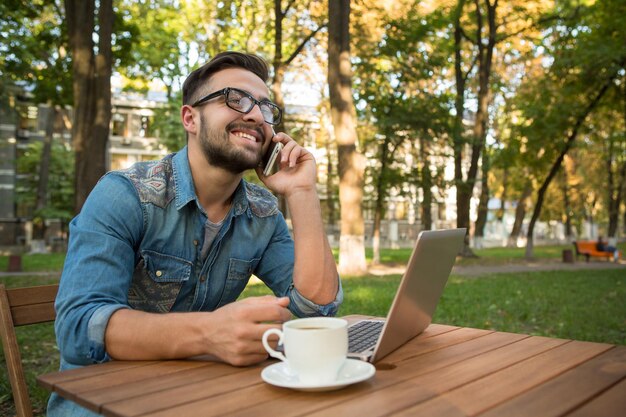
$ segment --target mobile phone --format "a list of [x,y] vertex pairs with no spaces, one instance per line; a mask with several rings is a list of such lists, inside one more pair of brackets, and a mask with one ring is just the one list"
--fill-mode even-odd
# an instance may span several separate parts
[[[267,151],[265,153],[262,161],[263,173],[266,176],[272,175],[275,171],[274,172],[274,167],[278,158],[283,147],[283,144],[279,142],[275,142],[271,141]],[[275,136],[274,130],[272,129],[273,136]]]

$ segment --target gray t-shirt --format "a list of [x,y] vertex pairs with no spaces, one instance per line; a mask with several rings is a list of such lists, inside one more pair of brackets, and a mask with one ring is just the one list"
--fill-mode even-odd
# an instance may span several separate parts
[[224,220],[223,218],[219,223],[214,223],[207,219],[207,220],[204,226],[205,230],[204,242],[201,251],[201,258],[204,262],[208,253],[212,243],[219,232],[223,224]]

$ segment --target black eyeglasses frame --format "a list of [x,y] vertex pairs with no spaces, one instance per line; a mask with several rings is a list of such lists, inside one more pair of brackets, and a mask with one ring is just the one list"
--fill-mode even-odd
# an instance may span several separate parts
[[[243,90],[231,87],[228,87],[211,93],[199,99],[190,106],[195,107],[206,103],[212,99],[221,96],[225,96],[225,102],[228,107],[242,114],[247,114],[253,109],[255,105],[258,105],[264,117],[265,122],[271,125],[278,125],[282,119],[283,110],[279,106],[267,99],[258,100],[249,93]],[[231,106],[228,96],[231,91],[237,92],[243,96],[248,97],[251,101],[251,106],[246,112]],[[272,107],[278,110],[277,117],[271,122],[266,119],[261,106],[263,104]]]

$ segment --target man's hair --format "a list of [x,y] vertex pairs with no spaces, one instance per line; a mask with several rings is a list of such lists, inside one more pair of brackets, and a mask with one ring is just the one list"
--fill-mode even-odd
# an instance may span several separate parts
[[201,97],[196,96],[201,87],[209,81],[213,74],[225,69],[234,68],[240,68],[250,71],[267,83],[269,76],[268,65],[265,60],[257,55],[246,53],[227,51],[218,54],[205,64],[190,73],[183,85],[183,105],[191,104]]

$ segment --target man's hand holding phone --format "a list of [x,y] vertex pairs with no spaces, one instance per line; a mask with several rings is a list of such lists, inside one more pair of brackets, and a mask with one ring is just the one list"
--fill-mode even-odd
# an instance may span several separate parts
[[306,189],[316,190],[316,169],[315,160],[312,154],[303,147],[298,144],[285,133],[275,133],[272,128],[272,137],[261,163],[256,171],[263,183],[274,192],[287,196],[293,191]]

